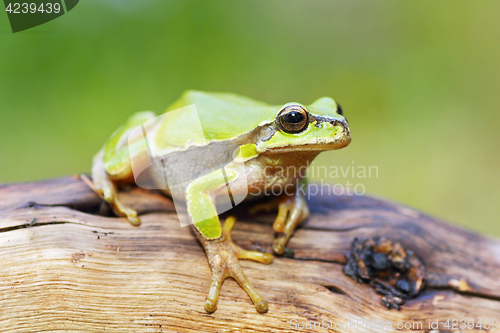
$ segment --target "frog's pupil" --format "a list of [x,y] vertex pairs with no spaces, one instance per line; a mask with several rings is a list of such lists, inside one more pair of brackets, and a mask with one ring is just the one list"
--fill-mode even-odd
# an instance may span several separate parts
[[283,118],[285,122],[292,123],[299,123],[303,121],[304,119],[304,115],[301,113],[297,111],[292,111],[287,113],[286,113]]

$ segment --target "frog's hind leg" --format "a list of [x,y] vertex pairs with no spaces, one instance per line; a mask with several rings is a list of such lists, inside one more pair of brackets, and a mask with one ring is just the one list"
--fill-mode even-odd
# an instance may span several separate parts
[[222,237],[211,240],[207,239],[200,234],[196,228],[194,228],[199,239],[205,249],[212,272],[212,278],[209,293],[205,303],[205,308],[207,312],[214,312],[217,308],[217,304],[221,287],[224,280],[228,277],[233,277],[249,296],[258,312],[263,313],[268,312],[268,304],[255,289],[243,272],[238,260],[241,259],[248,259],[257,261],[266,264],[272,263],[273,257],[271,254],[245,250],[233,243],[230,233],[236,221],[234,217],[228,217],[225,222],[222,228]]
[[92,169],[92,184],[87,182],[82,176],[82,178],[95,192],[107,202],[108,202],[116,215],[121,216],[126,216],[129,222],[133,225],[140,225],[141,221],[137,216],[137,211],[128,207],[121,202],[118,197],[116,183],[110,179],[105,170],[103,161],[104,151],[102,150],[94,157]]

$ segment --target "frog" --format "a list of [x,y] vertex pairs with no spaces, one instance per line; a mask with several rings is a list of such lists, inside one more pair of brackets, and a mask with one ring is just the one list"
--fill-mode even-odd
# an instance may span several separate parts
[[[252,201],[268,195],[272,198],[257,200],[248,211],[249,215],[262,211],[277,211],[272,227],[276,235],[272,248],[273,254],[282,255],[289,240],[296,228],[308,218],[310,214],[304,189],[307,179],[305,174],[296,171],[307,167],[319,153],[346,147],[351,141],[350,128],[340,105],[330,97],[319,98],[309,105],[293,102],[280,105],[272,105],[233,93],[211,92],[188,90],[159,117],[150,111],[139,112],[131,116],[109,139],[95,156],[92,163],[92,187],[109,205],[116,215],[127,218],[132,225],[138,226],[141,220],[136,211],[124,204],[118,196],[122,184],[138,185],[135,169],[144,169],[144,164],[149,165],[152,183],[162,183],[158,164],[151,160],[162,161],[162,165],[173,165],[172,169],[185,178],[183,190],[177,192],[185,205],[185,214],[205,252],[211,271],[211,280],[204,306],[209,314],[216,310],[222,284],[227,277],[234,278],[249,297],[258,313],[268,312],[269,304],[253,286],[243,271],[239,261],[246,259],[270,265],[274,258],[272,253],[246,250],[236,244],[230,236],[236,221],[235,216],[228,216],[222,224],[217,207],[218,197],[239,197],[238,202]],[[166,196],[173,196],[173,189],[163,183],[159,188]],[[280,193],[265,192],[274,186],[288,189]],[[141,133],[149,138],[147,144],[141,143]]]

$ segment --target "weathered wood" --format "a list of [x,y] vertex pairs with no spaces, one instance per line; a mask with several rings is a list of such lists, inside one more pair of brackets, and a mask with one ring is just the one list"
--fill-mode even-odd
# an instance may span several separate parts
[[[327,320],[334,324],[358,320],[397,323],[422,323],[422,329],[412,331],[429,331],[429,321],[439,320],[441,330],[448,330],[442,325],[449,319],[483,320],[500,320],[500,240],[472,233],[399,205],[365,196],[314,197],[310,200],[311,218],[295,234],[288,246],[295,251],[295,259],[278,257],[270,266],[242,260],[243,269],[254,285],[269,301],[269,313],[258,315],[245,292],[232,280],[226,280],[222,289],[217,312],[207,314],[203,307],[210,280],[210,271],[203,251],[190,228],[180,227],[170,201],[159,194],[138,189],[123,193],[123,200],[143,214],[141,227],[133,227],[123,218],[108,216],[101,206],[101,200],[78,178],[68,177],[43,182],[0,186],[0,327],[2,332],[70,331],[75,332],[168,332],[172,331],[193,332],[260,332],[295,331],[294,324]],[[418,297],[407,302],[401,311],[385,309],[375,291],[367,285],[357,283],[341,272],[353,237],[363,238],[382,236],[399,242],[416,253],[422,259],[427,271],[426,288]],[[239,219],[233,232],[233,239],[244,248],[270,251],[274,235],[272,228],[273,216],[268,214],[251,216],[245,213],[248,206],[240,206],[235,213]],[[360,325],[356,328],[345,328],[315,331],[372,332],[377,330]]]

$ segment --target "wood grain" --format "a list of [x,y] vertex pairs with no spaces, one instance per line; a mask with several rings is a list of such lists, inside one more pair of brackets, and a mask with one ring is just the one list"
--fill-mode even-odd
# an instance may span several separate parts
[[[311,219],[296,232],[288,245],[296,253],[294,258],[276,257],[271,266],[242,260],[245,273],[270,304],[268,314],[258,314],[245,293],[233,280],[226,280],[222,289],[217,312],[209,314],[204,311],[203,304],[209,288],[210,272],[203,250],[190,228],[180,227],[171,202],[157,193],[136,189],[123,193],[123,200],[141,212],[143,222],[140,227],[133,227],[123,218],[114,217],[103,207],[100,199],[78,177],[67,177],[35,183],[0,185],[0,332],[104,332],[297,332],[293,324],[320,323],[325,320],[338,325],[355,321],[417,324],[409,331],[428,332],[429,321],[439,320],[441,331],[451,331],[442,326],[447,319],[485,320],[500,319],[500,240],[475,234],[400,205],[366,196],[314,197],[310,199]],[[353,237],[364,238],[383,235],[413,250],[423,261],[427,269],[426,288],[418,297],[407,302],[401,311],[385,309],[375,291],[367,285],[357,283],[341,272]],[[234,212],[239,218],[233,233],[233,239],[242,247],[270,252],[274,234],[272,230],[273,215],[263,214],[252,216],[246,213],[248,206],[240,206]],[[344,324],[344,328],[307,330],[301,331],[358,332],[376,332],[374,328]],[[499,329],[482,330],[500,333]]]

